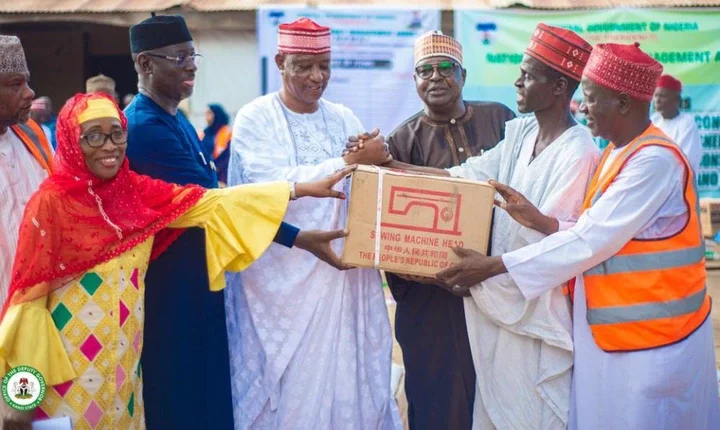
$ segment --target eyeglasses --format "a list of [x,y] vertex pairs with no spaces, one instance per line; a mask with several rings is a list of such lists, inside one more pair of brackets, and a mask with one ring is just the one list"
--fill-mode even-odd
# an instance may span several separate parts
[[99,132],[96,132],[81,136],[81,139],[85,140],[90,147],[95,148],[99,148],[103,146],[108,139],[115,145],[121,145],[127,143],[127,133],[122,130],[115,130],[108,134],[103,133]]
[[187,55],[183,54],[176,56],[169,56],[157,54],[149,53],[144,53],[147,55],[152,57],[165,59],[174,62],[177,67],[180,67],[187,64],[189,59],[194,65],[198,66],[201,64],[204,57],[200,54],[196,53]]
[[436,64],[427,64],[419,66],[415,68],[415,72],[417,76],[424,80],[430,79],[433,75],[435,70],[437,70],[440,76],[446,78],[453,76],[458,65],[451,61],[443,61]]

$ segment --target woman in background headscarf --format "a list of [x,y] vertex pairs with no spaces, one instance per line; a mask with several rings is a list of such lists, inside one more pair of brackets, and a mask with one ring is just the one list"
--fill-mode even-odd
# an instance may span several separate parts
[[[114,102],[105,93],[79,94],[68,101],[59,114],[57,132],[58,148],[54,161],[55,170],[30,199],[22,221],[8,299],[4,306],[0,326],[0,375],[19,365],[31,366],[42,374],[48,386],[44,400],[34,412],[36,418],[70,416],[75,429],[105,428],[136,429],[145,428],[140,363],[143,341],[145,276],[150,259],[162,253],[185,227],[203,227],[206,237],[206,255],[211,289],[215,291],[225,288],[224,270],[242,271],[258,258],[273,241],[292,195],[291,185],[282,182],[208,190],[195,185],[180,186],[131,172],[125,155],[127,143],[127,120]],[[296,196],[345,197],[331,188],[351,169],[346,169],[320,182],[294,185]],[[27,429],[33,412],[13,411],[3,404],[1,428],[11,424]],[[328,242],[333,233],[301,232],[314,237],[312,243]],[[320,248],[305,247],[299,234],[295,244],[312,252]]]
[[202,132],[200,137],[206,153],[211,153],[216,166],[218,177],[218,181],[223,184],[227,183],[227,168],[229,160],[229,152],[226,151],[229,145],[231,138],[232,130],[229,124],[229,116],[220,104],[210,104],[205,114],[205,118],[208,125]]

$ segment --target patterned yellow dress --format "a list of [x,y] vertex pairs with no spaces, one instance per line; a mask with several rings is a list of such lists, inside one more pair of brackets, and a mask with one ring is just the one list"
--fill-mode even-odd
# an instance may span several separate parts
[[[14,366],[27,365],[34,367],[42,373],[48,384],[44,401],[35,411],[36,419],[65,416],[71,417],[75,429],[145,429],[142,395],[142,371],[140,361],[143,343],[145,279],[153,242],[152,238],[123,254],[94,268],[41,298],[10,307],[0,326],[0,364],[5,372]],[[224,289],[224,270],[240,271],[261,255],[272,241],[285,212],[290,190],[286,182],[254,186],[242,186],[208,191],[196,205],[170,225],[176,228],[199,226],[206,230],[208,268],[211,290]]]
[[97,266],[78,279],[52,293],[49,298],[49,309],[77,377],[47,390],[45,399],[35,413],[38,418],[57,416],[70,416],[76,429],[112,428],[117,429],[144,429],[140,359],[142,344],[144,311],[143,307],[144,281],[152,246],[152,238],[113,260]]

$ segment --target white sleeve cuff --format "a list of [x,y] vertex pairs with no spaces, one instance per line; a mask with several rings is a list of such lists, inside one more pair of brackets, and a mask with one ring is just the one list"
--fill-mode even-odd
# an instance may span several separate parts
[[564,231],[568,230],[573,227],[576,223],[576,222],[558,220],[558,231]]
[[524,262],[526,259],[521,253],[515,252],[509,252],[501,256],[503,263],[507,269],[507,273],[512,279],[517,287],[525,298],[527,300],[531,300],[542,295],[545,291],[538,291],[538,288],[531,282],[526,282],[521,273],[512,273],[514,272],[513,268],[518,265]]
[[450,175],[452,177],[468,179],[474,179],[470,174],[469,169],[465,168],[464,164],[462,165],[456,166],[449,168],[445,169]]
[[339,157],[331,159],[327,161],[331,163],[331,166],[333,170],[333,172],[340,170],[346,167],[346,163],[343,157]]

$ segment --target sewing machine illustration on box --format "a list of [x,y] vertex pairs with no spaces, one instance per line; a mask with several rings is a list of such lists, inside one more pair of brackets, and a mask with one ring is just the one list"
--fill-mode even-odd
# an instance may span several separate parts
[[[462,196],[456,193],[442,192],[407,187],[391,186],[388,207],[381,226],[415,231],[419,231],[451,235],[461,235],[459,228],[459,219]],[[422,225],[418,225],[418,221],[410,218],[420,214],[426,219],[430,218],[430,223],[423,220]]]

